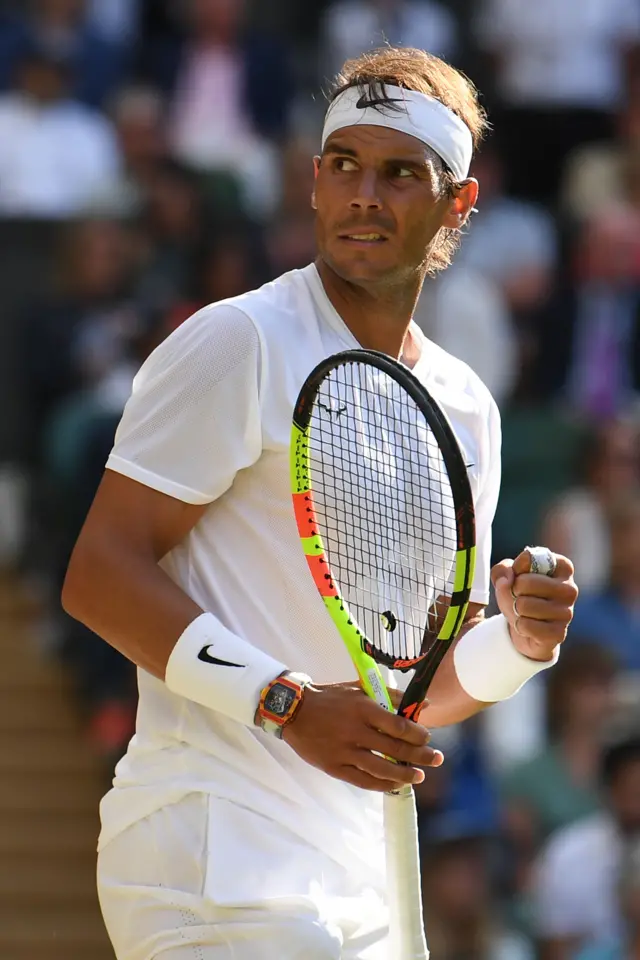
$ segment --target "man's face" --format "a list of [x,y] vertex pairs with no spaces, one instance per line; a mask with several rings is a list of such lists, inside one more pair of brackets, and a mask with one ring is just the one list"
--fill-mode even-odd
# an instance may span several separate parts
[[328,140],[321,159],[316,159],[315,199],[317,210],[316,233],[320,256],[338,276],[357,285],[396,285],[416,274],[423,274],[432,242],[442,227],[460,227],[475,201],[478,186],[471,180],[458,197],[451,197],[444,188],[441,173],[430,149],[417,139],[402,132],[363,124],[336,131]]
[[640,760],[635,760],[627,763],[624,768],[620,769],[610,788],[610,803],[615,815],[623,830],[629,833],[640,831]]

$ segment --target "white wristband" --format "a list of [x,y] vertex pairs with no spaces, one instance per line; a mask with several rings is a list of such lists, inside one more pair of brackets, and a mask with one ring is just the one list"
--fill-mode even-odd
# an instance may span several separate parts
[[165,677],[166,685],[172,692],[225,715],[247,726],[253,726],[262,690],[269,683],[286,670],[286,666],[231,632],[212,613],[203,613],[188,626],[178,640],[168,660]]
[[516,694],[529,679],[554,665],[559,658],[560,646],[556,647],[553,659],[546,661],[536,661],[525,656],[516,649],[511,639],[508,622],[502,614],[486,619],[463,635],[454,648],[454,665],[459,683],[468,695],[479,702],[492,703],[507,699]]

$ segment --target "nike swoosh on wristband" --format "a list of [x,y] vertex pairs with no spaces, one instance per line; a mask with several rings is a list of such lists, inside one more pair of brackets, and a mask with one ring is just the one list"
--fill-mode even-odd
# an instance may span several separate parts
[[239,664],[214,657],[209,654],[210,645],[207,645],[202,648],[198,654],[198,659],[204,662],[212,664],[236,668],[244,668],[246,665]]
[[380,105],[386,105],[389,103],[400,103],[405,102],[400,98],[388,98],[368,99],[365,93],[359,99],[356,104],[357,109],[363,110],[369,107]]

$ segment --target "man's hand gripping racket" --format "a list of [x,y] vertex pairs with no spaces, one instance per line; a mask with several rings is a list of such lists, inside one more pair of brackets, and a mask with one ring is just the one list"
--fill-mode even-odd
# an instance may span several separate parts
[[[295,516],[309,570],[326,607],[354,663],[364,692],[388,712],[394,711],[380,667],[412,673],[397,713],[411,721],[417,721],[433,676],[464,623],[475,567],[475,533],[474,506],[465,463],[452,429],[437,403],[407,369],[384,355],[357,349],[328,358],[315,368],[304,383],[295,408],[291,445],[291,479]],[[401,788],[385,796],[385,826],[391,944],[390,960],[426,960],[428,955],[423,927],[416,809],[412,786],[415,772],[405,767],[386,787]],[[368,750],[369,762],[391,767],[384,755],[401,760],[417,755],[386,749],[387,739]],[[384,713],[377,712],[379,728],[384,726]],[[435,762],[432,750],[421,755]],[[303,757],[306,749],[299,743],[295,747]],[[353,773],[344,778],[356,783]]]

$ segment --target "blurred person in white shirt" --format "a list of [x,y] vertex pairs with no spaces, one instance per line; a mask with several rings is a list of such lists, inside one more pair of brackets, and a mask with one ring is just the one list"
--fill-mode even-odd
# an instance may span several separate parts
[[622,932],[623,922],[617,898],[617,880],[625,849],[640,833],[640,740],[636,737],[614,744],[604,754],[602,765],[602,782],[608,809],[558,831],[543,850],[538,862],[533,891],[535,918],[541,949],[540,960],[572,960],[577,948],[618,937]]
[[0,217],[70,218],[80,213],[96,191],[116,174],[121,162],[111,124],[102,115],[68,97],[69,66],[49,49],[33,45],[24,55],[17,70],[14,89],[0,97]]

